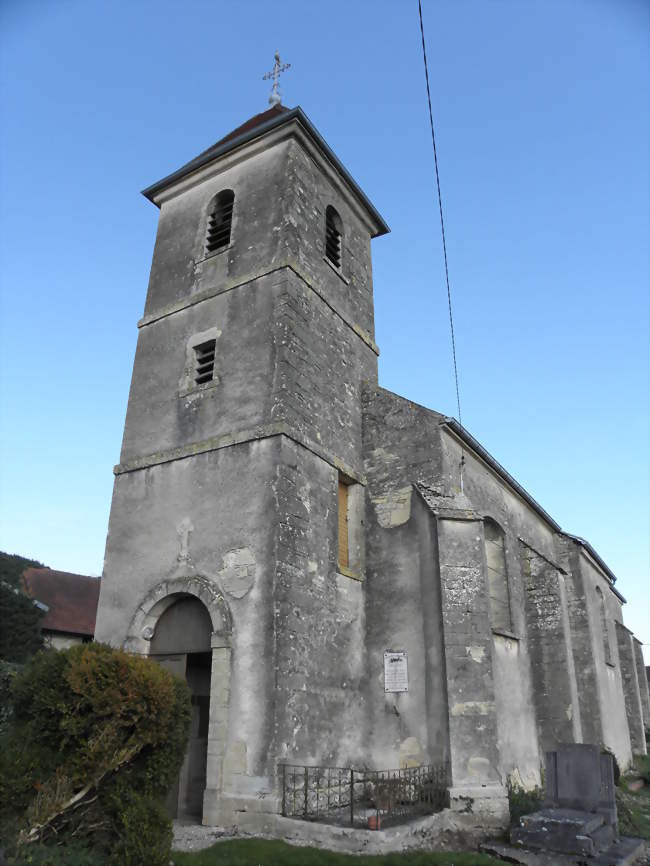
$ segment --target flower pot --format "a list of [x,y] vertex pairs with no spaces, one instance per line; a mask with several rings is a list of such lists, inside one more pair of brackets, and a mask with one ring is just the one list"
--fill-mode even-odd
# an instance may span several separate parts
[[368,828],[371,830],[381,830],[381,819],[379,814],[375,814],[368,817]]

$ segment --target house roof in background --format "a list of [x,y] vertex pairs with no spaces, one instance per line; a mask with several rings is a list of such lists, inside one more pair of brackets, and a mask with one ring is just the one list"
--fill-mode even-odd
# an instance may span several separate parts
[[58,571],[47,568],[29,568],[24,571],[22,578],[27,594],[33,599],[47,606],[48,610],[42,622],[42,628],[47,630],[93,636],[94,632],[99,595],[100,578]]

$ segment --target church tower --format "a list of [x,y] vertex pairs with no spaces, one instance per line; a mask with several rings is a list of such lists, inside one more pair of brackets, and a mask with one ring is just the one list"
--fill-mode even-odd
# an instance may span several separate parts
[[389,229],[301,109],[277,105],[251,119],[183,167],[143,192],[161,211],[144,313],[141,320],[119,466],[115,467],[115,482],[95,638],[153,657],[187,679],[194,696],[190,747],[170,807],[178,814],[201,816],[206,825],[236,820],[245,812],[279,812],[277,770],[279,762],[343,765],[362,752],[366,720],[361,685],[364,667],[364,483],[360,394],[363,383],[377,384],[377,349],[374,338],[370,240]]

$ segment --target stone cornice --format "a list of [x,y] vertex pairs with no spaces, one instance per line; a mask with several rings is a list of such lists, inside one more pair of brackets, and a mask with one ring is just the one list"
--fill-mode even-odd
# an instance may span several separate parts
[[149,454],[116,465],[113,470],[115,475],[120,475],[175,461],[245,443],[278,436],[284,436],[317,456],[358,483],[366,485],[365,474],[357,471],[325,448],[291,429],[287,422],[281,421],[270,424],[226,434],[186,445]]
[[288,259],[269,269],[261,269],[236,280],[229,281],[218,287],[212,287],[191,295],[176,303],[143,317],[138,323],[138,328],[142,328],[190,307],[250,283],[261,278],[285,269],[290,270],[312,291],[379,357],[379,347],[368,333],[342,313],[332,304],[321,290],[317,287],[313,283],[294,261]]

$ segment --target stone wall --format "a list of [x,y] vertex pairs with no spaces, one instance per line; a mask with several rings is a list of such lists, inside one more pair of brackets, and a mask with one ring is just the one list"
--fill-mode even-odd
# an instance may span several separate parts
[[213,672],[212,693],[216,701],[227,700],[228,712],[220,714],[218,741],[208,745],[221,750],[225,771],[218,781],[224,790],[234,794],[253,791],[257,799],[273,795],[275,783],[275,765],[273,752],[275,683],[275,642],[273,626],[273,587],[275,554],[274,517],[277,513],[273,489],[280,452],[280,437],[225,448],[116,476],[96,630],[96,639],[148,653],[143,626],[150,607],[172,593],[192,592],[193,585],[223,596],[231,635],[219,657],[229,664],[227,684],[219,665]]
[[602,739],[595,741],[606,746],[614,752],[621,768],[627,767],[631,760],[630,736],[626,716],[622,676],[615,626],[616,621],[622,621],[622,604],[602,570],[575,541],[571,541],[575,554],[571,559],[571,574],[580,581],[582,586],[581,603],[588,619],[591,636],[591,655],[596,687],[592,693],[584,696],[583,700],[592,701],[597,698],[602,731]]
[[[449,759],[449,739],[436,522],[414,483],[432,486],[440,476],[439,451],[435,445],[439,416],[382,389],[366,385],[363,394],[364,469],[367,477],[366,500],[366,637],[368,652],[369,763],[378,768],[395,768],[419,762],[438,762]],[[409,692],[384,693],[384,655],[387,650],[408,652]]]
[[[255,154],[245,161],[232,158],[221,161],[208,179],[167,198],[161,207],[145,308],[145,319],[159,315],[180,303],[199,298],[204,291],[237,285],[273,268],[287,257],[287,237],[284,230],[287,225],[286,180],[289,146],[287,141]],[[205,241],[211,205],[217,193],[226,188],[235,192],[230,246],[214,255],[205,255]]]
[[644,726],[646,730],[650,731],[650,697],[648,683],[641,642],[635,637],[633,637],[633,644],[636,666],[637,678],[639,686]]
[[326,452],[330,462],[340,464],[360,478],[363,472],[361,454],[361,385],[366,380],[375,381],[377,373],[376,355],[343,320],[292,271],[287,268],[275,288],[273,314],[274,365],[272,384],[272,422],[283,420],[299,438]]
[[561,577],[557,569],[544,558],[527,548],[524,554],[524,572],[526,583],[526,613],[528,628],[528,642],[532,663],[535,703],[541,751],[552,751],[559,743],[575,742],[574,713],[568,658],[569,652],[560,581]]
[[282,462],[278,467],[273,490],[281,517],[276,540],[276,567],[274,591],[274,614],[277,661],[274,679],[276,715],[274,751],[280,761],[291,763],[342,766],[358,761],[364,750],[366,735],[366,706],[363,694],[363,683],[366,669],[364,643],[364,583],[338,573],[336,561],[338,473],[327,463],[283,436],[282,443]]
[[555,559],[554,532],[548,525],[472,451],[464,447],[448,428],[443,427],[440,440],[442,456],[441,496],[430,498],[433,508],[444,514],[446,509],[454,508],[481,521],[486,517],[495,522],[503,533],[507,585],[510,604],[511,630],[507,632],[491,626],[492,660],[499,753],[499,772],[502,780],[511,779],[528,788],[540,784],[541,753],[538,746],[533,658],[529,644],[526,616],[526,584],[524,578],[526,544],[545,554],[551,562]]
[[604,742],[601,709],[596,665],[599,657],[594,654],[594,631],[600,627],[599,623],[593,621],[593,611],[589,601],[589,587],[585,585],[585,579],[582,573],[579,548],[571,539],[560,538],[557,543],[561,553],[561,561],[565,568],[565,581],[569,621],[571,630],[572,647],[583,742],[597,744]]
[[625,709],[629,731],[632,754],[646,754],[645,734],[644,730],[641,697],[637,675],[636,660],[632,634],[620,621],[615,622],[619,662],[622,679],[625,702]]
[[[287,208],[283,232],[289,257],[309,283],[317,286],[329,303],[370,337],[374,338],[374,308],[372,292],[372,271],[370,251],[370,232],[367,223],[361,219],[358,209],[334,173],[324,173],[307,150],[296,141],[289,143],[286,166],[286,182]],[[325,260],[325,211],[328,205],[334,206],[341,218],[343,226],[341,242],[341,266],[339,272]]]

